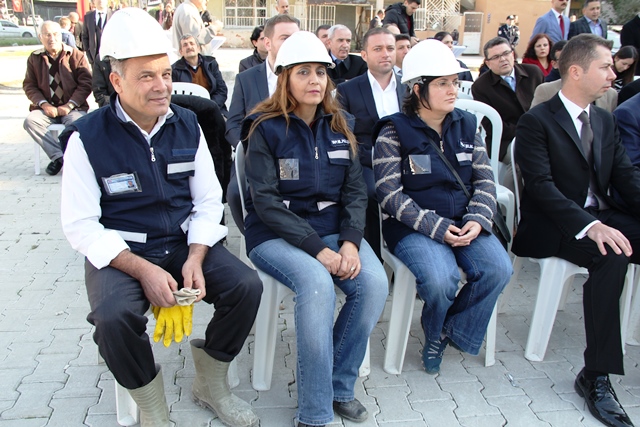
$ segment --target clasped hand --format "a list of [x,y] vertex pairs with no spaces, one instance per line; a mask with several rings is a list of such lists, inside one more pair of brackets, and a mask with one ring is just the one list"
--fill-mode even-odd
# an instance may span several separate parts
[[337,276],[342,280],[353,279],[358,275],[361,269],[361,265],[357,246],[351,242],[345,241],[337,253],[329,248],[325,248],[316,255],[316,259],[325,267],[330,274]]
[[453,247],[468,246],[479,234],[482,230],[482,226],[476,221],[469,221],[464,224],[462,228],[459,228],[454,225],[450,225],[445,233],[444,240],[446,243]]

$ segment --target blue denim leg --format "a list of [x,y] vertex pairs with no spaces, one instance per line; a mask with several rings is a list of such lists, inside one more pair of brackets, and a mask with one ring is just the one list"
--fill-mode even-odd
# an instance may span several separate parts
[[[254,265],[277,279],[296,293],[294,315],[296,326],[298,406],[297,420],[310,425],[327,424],[333,420],[333,399],[352,400],[355,381],[366,349],[367,340],[381,313],[387,292],[384,270],[368,245],[364,240],[360,251],[362,270],[356,279],[344,281],[334,280],[321,263],[303,251],[287,243],[282,238],[264,242],[253,249],[249,256]],[[334,328],[333,324],[335,303],[334,281],[347,295],[347,300],[340,312]],[[332,250],[338,250],[338,234],[322,238]]]
[[[437,242],[422,234],[414,233],[401,240],[396,247],[395,254],[410,269],[417,279],[417,289],[420,296],[425,301],[422,313],[422,324],[427,340],[437,340],[443,334],[450,338],[460,349],[471,354],[478,354],[496,301],[512,274],[511,262],[505,250],[494,236],[483,232],[467,246],[455,248]],[[458,266],[467,274],[467,282],[456,297],[460,277]]]

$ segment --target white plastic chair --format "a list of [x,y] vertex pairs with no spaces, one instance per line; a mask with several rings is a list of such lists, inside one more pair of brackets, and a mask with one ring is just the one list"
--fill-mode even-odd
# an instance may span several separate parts
[[[392,302],[383,368],[386,373],[398,375],[402,372],[416,297],[416,278],[406,265],[398,258],[389,251],[381,232],[381,255],[384,261],[394,272],[394,284]],[[486,334],[485,366],[491,366],[495,364],[495,351],[497,320],[497,304],[492,313]],[[462,287],[466,282],[466,277],[460,269]],[[382,213],[380,209],[379,214],[382,229]]]
[[203,87],[199,85],[193,83],[183,82],[172,82],[172,94],[179,95],[191,95],[198,96],[203,98],[210,99],[210,95],[208,91]]
[[[40,152],[41,148],[39,144],[34,141],[34,169],[35,175],[40,175],[41,171],[40,162]],[[54,139],[58,138],[60,132],[62,132],[65,128],[65,124],[52,124],[47,127],[49,132]]]
[[[491,166],[493,170],[496,187],[498,204],[504,206],[506,217],[506,223],[510,233],[513,233],[515,222],[516,211],[515,206],[516,206],[514,194],[507,188],[499,184],[499,177],[502,164],[499,160],[499,154],[503,125],[502,120],[498,112],[490,106],[479,101],[464,99],[458,99],[455,105],[456,107],[474,114],[477,118],[480,127],[482,119],[486,117],[492,124],[492,141],[491,153],[489,153]],[[508,247],[509,251],[512,245],[510,241]]]
[[[114,380],[115,387],[116,409],[116,417],[117,423],[121,426],[132,426],[139,423],[139,413],[137,405],[131,396],[128,390]],[[227,380],[229,387],[234,388],[239,385],[240,381],[238,376],[237,369],[236,358],[230,363]],[[100,364],[104,363],[102,357],[98,354],[98,363]],[[144,315],[148,316],[152,315],[150,310]]]
[[461,80],[459,82],[458,99],[466,99],[473,100],[473,96],[471,91],[471,87],[473,83],[473,82]]
[[[530,258],[528,259],[540,265],[540,275],[538,285],[538,291],[531,321],[525,352],[525,358],[531,361],[541,362],[544,358],[555,319],[558,310],[563,310],[571,287],[573,277],[578,274],[588,275],[587,269],[578,266],[558,257],[551,257],[542,259]],[[627,330],[633,285],[635,266],[630,264],[628,269],[622,294],[620,300],[621,334],[623,338],[623,348]],[[507,288],[511,288],[511,283],[516,281],[522,262],[522,258],[515,256],[513,265],[514,273]],[[519,184],[514,166],[513,172],[516,189],[516,202],[518,223],[520,219],[519,204]],[[515,162],[515,147],[516,143],[514,138],[510,148],[513,161]]]
[[[254,357],[252,383],[254,390],[265,391],[270,389],[271,385],[277,338],[278,310],[281,302],[287,295],[295,293],[271,276],[253,265],[263,284],[263,291],[255,322]],[[236,151],[235,167],[244,218],[247,214],[245,204],[244,194],[246,182],[245,165],[245,153],[241,143]],[[366,353],[359,369],[359,377],[370,375],[370,346],[368,342]]]

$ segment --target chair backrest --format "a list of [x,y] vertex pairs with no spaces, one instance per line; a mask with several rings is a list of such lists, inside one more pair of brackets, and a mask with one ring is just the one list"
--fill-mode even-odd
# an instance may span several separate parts
[[240,197],[243,215],[243,218],[246,218],[247,213],[245,203],[244,193],[246,189],[245,159],[245,151],[241,142],[236,149],[235,165],[236,177],[238,183],[239,195]]
[[513,165],[512,170],[513,180],[514,184],[515,206],[515,212],[517,223],[520,223],[520,188],[519,190],[520,181],[517,174],[515,157],[515,153],[516,139],[514,138],[510,145],[510,152]]
[[479,101],[466,99],[457,99],[455,106],[458,108],[469,112],[475,115],[478,121],[478,126],[481,126],[482,119],[486,117],[491,122],[492,128],[491,151],[489,155],[494,175],[495,182],[498,183],[499,171],[500,166],[499,157],[500,146],[503,128],[503,123],[499,114],[495,109],[488,105]]
[[188,95],[199,96],[210,100],[210,95],[208,91],[203,87],[199,85],[193,83],[181,82],[172,82],[172,93],[179,95]]
[[473,96],[471,91],[471,87],[473,83],[473,82],[461,80],[459,83],[460,87],[458,93],[458,99],[473,99]]

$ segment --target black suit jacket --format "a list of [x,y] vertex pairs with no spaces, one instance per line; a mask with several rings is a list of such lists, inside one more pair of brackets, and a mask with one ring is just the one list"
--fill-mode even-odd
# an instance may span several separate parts
[[228,142],[235,148],[240,140],[241,130],[241,122],[250,111],[259,103],[269,97],[266,66],[268,66],[268,59],[264,63],[246,70],[241,73],[237,74],[229,110],[225,136]]
[[[371,155],[373,146],[376,141],[372,141],[372,133],[374,126],[379,119],[371,87],[367,73],[361,75],[347,82],[341,83],[337,88],[337,98],[345,110],[355,116],[355,120],[354,133],[359,144],[358,151],[360,162],[363,166],[372,168],[372,159]],[[396,79],[397,95],[400,109],[402,109],[402,105],[407,89],[405,85],[402,85],[399,77],[394,75]]]
[[[557,255],[561,238],[572,238],[596,219],[583,208],[587,198],[590,176],[588,163],[583,153],[581,141],[570,116],[559,97],[556,95],[548,101],[533,108],[520,119],[517,126],[515,160],[520,168],[525,183],[521,206],[521,219],[512,249],[516,255],[540,258]],[[637,217],[640,212],[640,171],[633,167],[620,141],[618,130],[612,115],[607,111],[592,105],[590,109],[590,119],[594,136],[592,149],[599,190],[605,195],[610,187],[615,188]],[[608,195],[604,197],[612,209],[624,210]]]
[[[84,24],[82,31],[82,45],[89,61],[92,65],[99,56],[96,29],[96,10],[85,13]],[[108,22],[113,12],[108,8],[106,15],[106,21]]]
[[348,57],[333,69],[328,69],[328,74],[335,85],[337,85],[343,82],[354,78],[365,73],[368,69],[366,62],[358,55],[349,54]]
[[[542,72],[536,65],[526,64],[515,64],[516,92],[498,75],[490,71],[480,75],[472,86],[472,93],[474,100],[480,101],[493,107],[500,115],[503,121],[503,130],[500,149],[499,160],[503,159],[507,151],[507,147],[515,135],[516,125],[521,116],[529,110],[537,86],[543,82],[544,78]],[[486,144],[490,156],[491,150],[492,129],[489,121],[485,118],[482,123],[487,133]]]
[[[570,24],[570,28],[568,38],[569,39],[577,35],[585,33],[591,34],[591,29],[587,20],[586,17],[583,17]],[[606,39],[607,37],[607,25],[605,21],[600,18],[600,22],[602,29],[603,34],[602,37]]]

